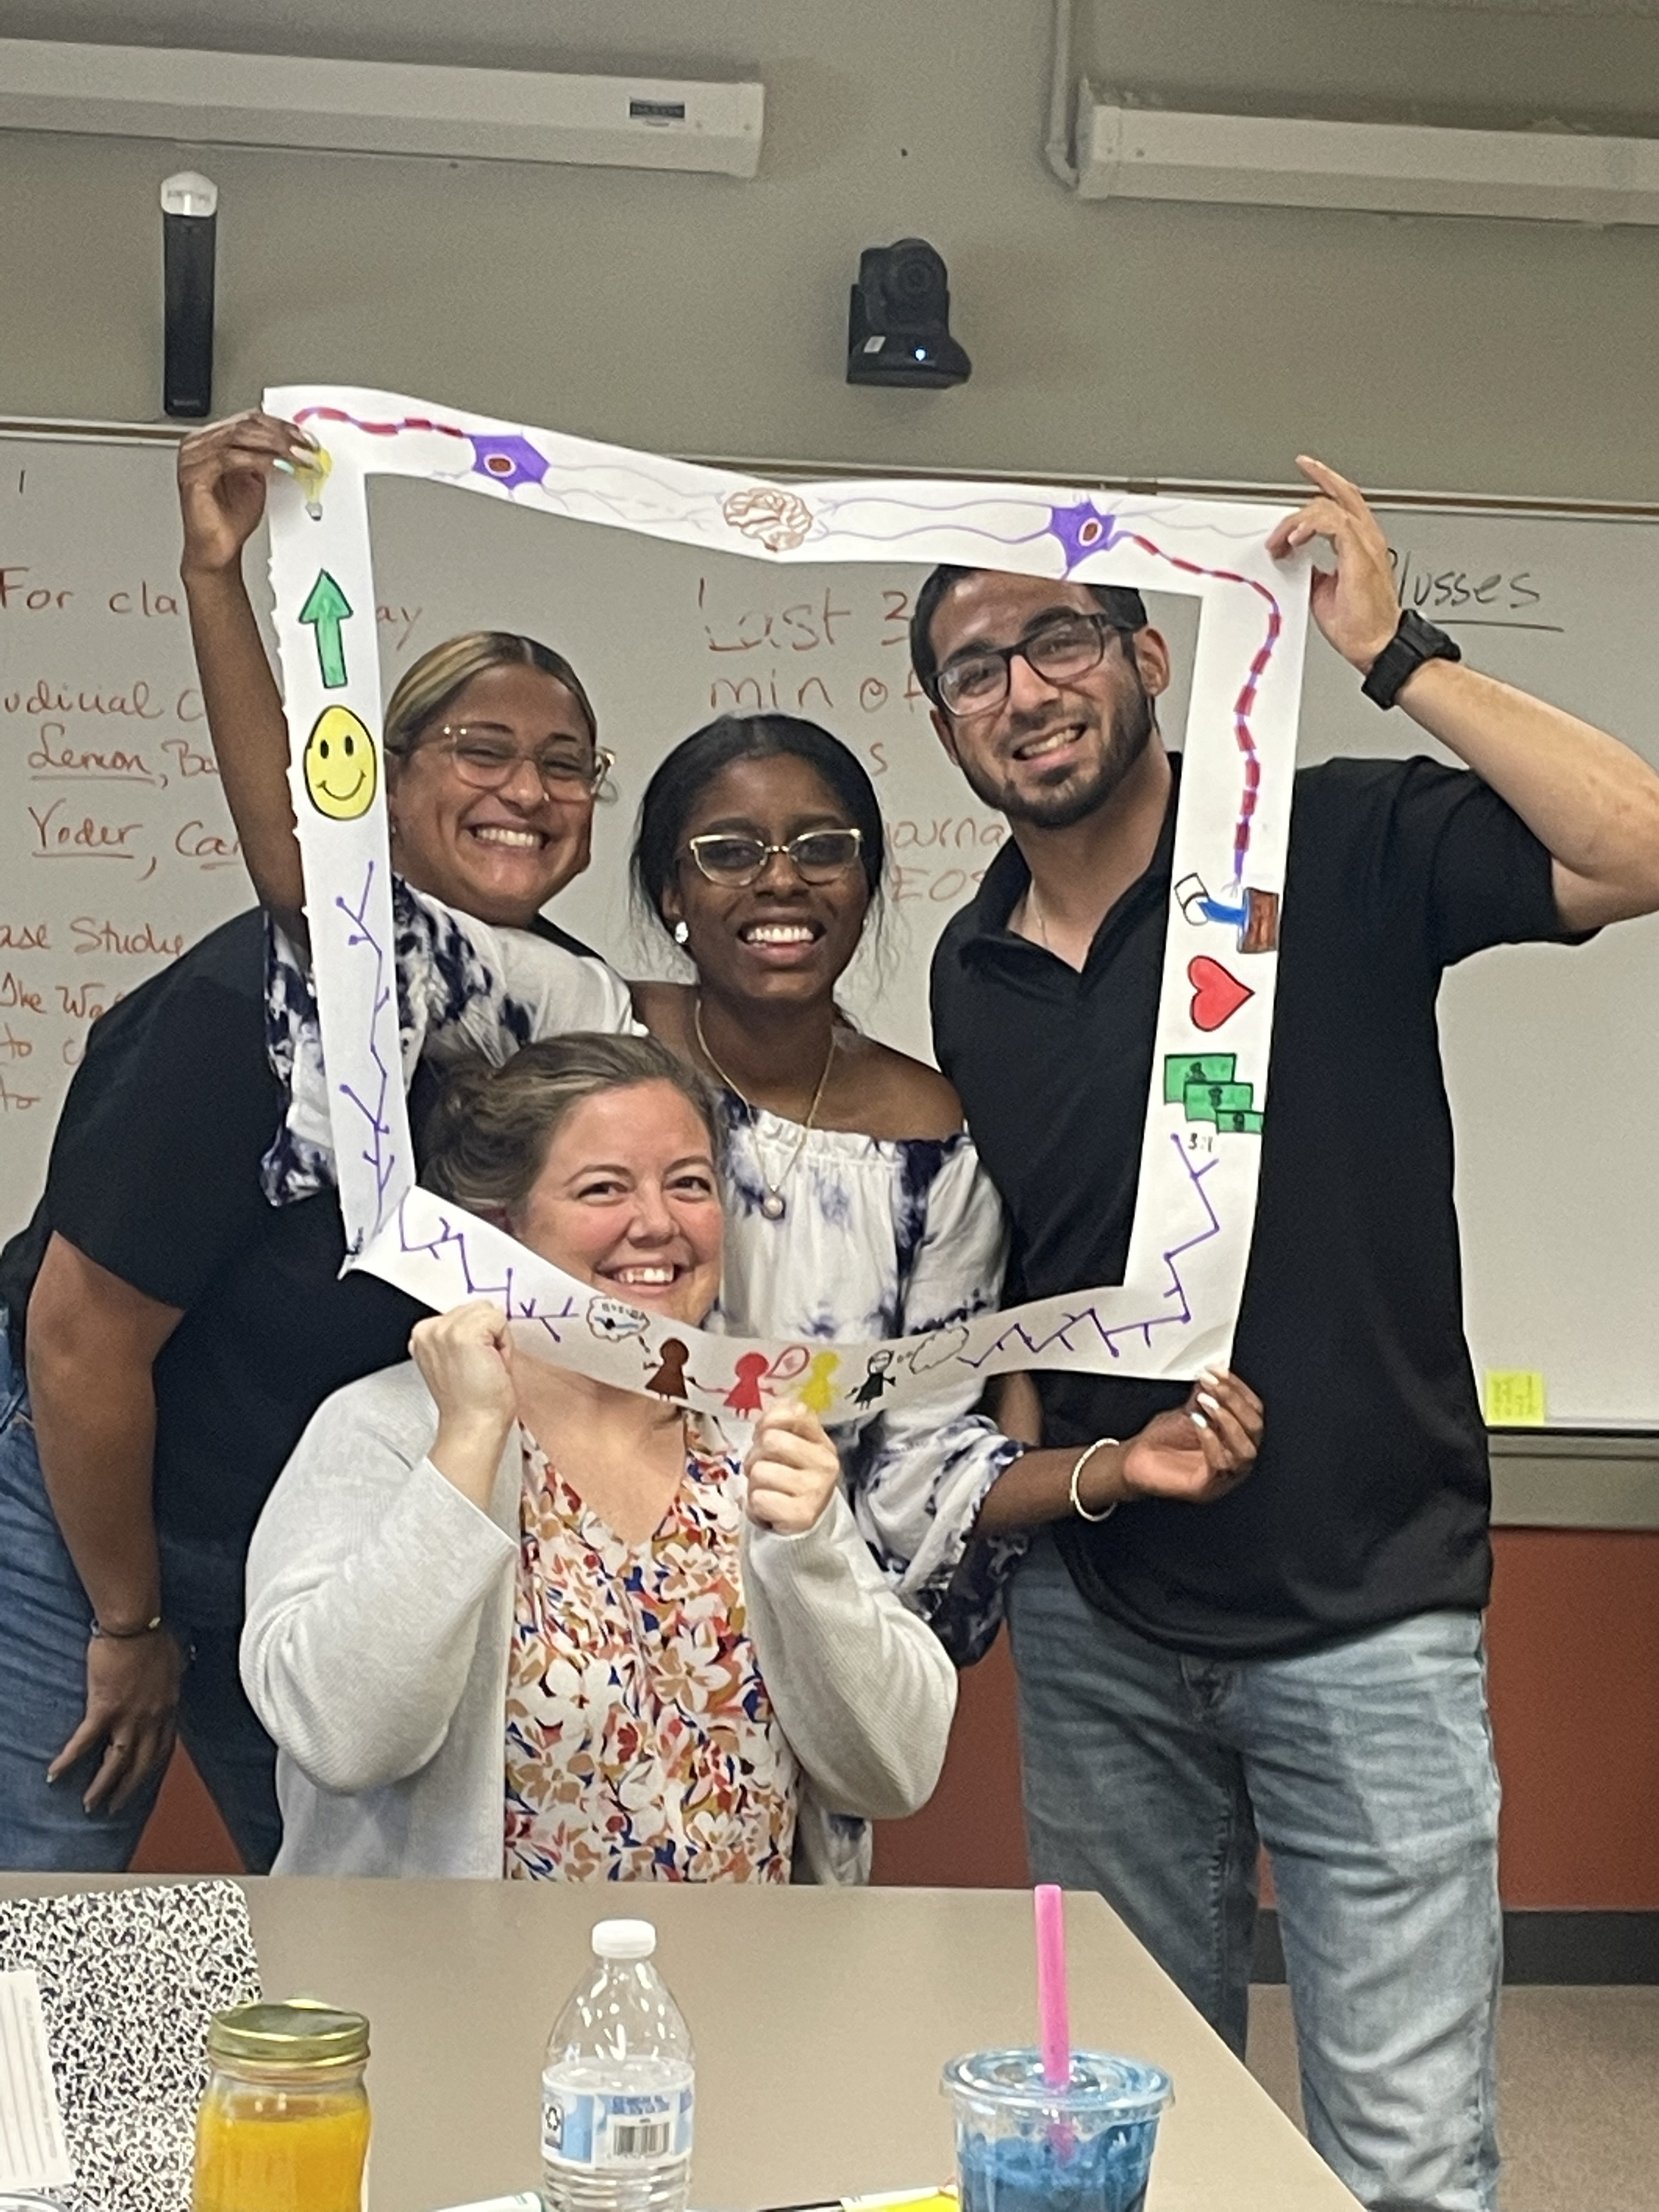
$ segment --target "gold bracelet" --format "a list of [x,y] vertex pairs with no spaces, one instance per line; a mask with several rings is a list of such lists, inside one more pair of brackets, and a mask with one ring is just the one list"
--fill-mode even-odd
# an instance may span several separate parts
[[1100,1511],[1089,1510],[1082,1503],[1079,1493],[1079,1479],[1086,1465],[1095,1454],[1103,1449],[1116,1447],[1121,1440],[1115,1437],[1102,1437],[1097,1439],[1084,1449],[1073,1465],[1068,1486],[1068,1495],[1071,1510],[1075,1516],[1088,1522],[1096,1524],[1106,1522],[1117,1509],[1120,1500],[1115,1500]]

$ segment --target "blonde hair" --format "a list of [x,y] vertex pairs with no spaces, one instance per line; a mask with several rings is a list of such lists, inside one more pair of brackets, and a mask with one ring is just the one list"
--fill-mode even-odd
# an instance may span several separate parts
[[406,761],[424,727],[446,709],[467,684],[491,668],[504,665],[530,665],[558,682],[572,695],[586,724],[591,742],[597,745],[597,718],[585,688],[565,657],[538,641],[515,633],[479,630],[453,637],[424,653],[400,678],[387,705],[382,740],[387,760]]
[[421,1180],[429,1188],[477,1213],[518,1213],[539,1176],[557,1130],[573,1110],[586,1098],[659,1080],[672,1085],[690,1104],[706,1130],[716,1166],[721,1152],[721,1119],[714,1092],[700,1074],[650,1036],[574,1032],[530,1042],[499,1067],[479,1062],[465,1064],[450,1076],[427,1124],[427,1156]]

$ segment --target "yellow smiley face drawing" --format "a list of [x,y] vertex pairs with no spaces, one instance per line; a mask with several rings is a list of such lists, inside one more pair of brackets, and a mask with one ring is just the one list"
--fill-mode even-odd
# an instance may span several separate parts
[[378,777],[376,744],[362,720],[349,709],[337,704],[324,708],[308,737],[301,763],[307,792],[317,811],[332,820],[355,820],[364,815],[374,803]]

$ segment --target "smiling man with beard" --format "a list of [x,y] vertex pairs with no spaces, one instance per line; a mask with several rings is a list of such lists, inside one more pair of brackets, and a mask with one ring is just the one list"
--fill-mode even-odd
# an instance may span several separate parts
[[[1352,483],[1310,460],[1318,495],[1273,533],[1273,554],[1325,538],[1338,565],[1313,580],[1314,618],[1382,708],[1398,702],[1468,765],[1462,772],[1419,760],[1333,760],[1296,778],[1258,1214],[1233,1359],[1267,1409],[1255,1476],[1194,1504],[1095,1488],[1096,1507],[1039,1534],[1015,1577],[1010,1607],[1032,1868],[1036,1880],[1099,1889],[1235,2050],[1243,2052],[1259,1843],[1272,1852],[1311,2140],[1375,2212],[1492,2212],[1496,2185],[1492,2039],[1502,1944],[1496,1868],[1498,1791],[1485,1699],[1480,1619],[1490,1582],[1486,1443],[1463,1332],[1449,1125],[1434,1010],[1443,970],[1486,945],[1573,936],[1659,906],[1659,775],[1604,733],[1462,666],[1451,640],[1400,610],[1382,533]],[[911,653],[944,748],[1012,836],[938,946],[932,978],[935,1049],[1013,1225],[1008,1304],[1122,1280],[1132,1223],[1165,939],[1180,767],[1155,728],[1170,657],[1135,592],[994,572],[943,568],[918,593]],[[1110,1468],[1110,1444],[1183,1398],[1184,1385],[1061,1373],[1039,1376],[1041,1440]]]

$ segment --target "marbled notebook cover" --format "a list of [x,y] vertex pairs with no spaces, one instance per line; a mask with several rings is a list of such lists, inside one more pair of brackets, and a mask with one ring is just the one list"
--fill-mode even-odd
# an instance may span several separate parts
[[205,2034],[211,2014],[262,1993],[244,1893],[228,1880],[44,1896],[0,1899],[0,1968],[33,1967],[38,1973],[52,2066],[76,2183],[56,2196],[67,2212],[185,2212],[188,2206],[194,2115],[206,2080]]

